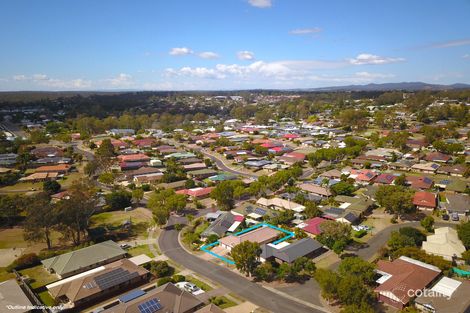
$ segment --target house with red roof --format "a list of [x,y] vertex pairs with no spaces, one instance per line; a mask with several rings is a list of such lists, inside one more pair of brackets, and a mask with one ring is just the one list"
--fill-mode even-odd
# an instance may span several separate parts
[[431,162],[447,163],[448,162],[451,160],[451,156],[444,154],[440,152],[430,152],[432,153],[428,153],[424,158],[424,160]]
[[413,203],[416,207],[418,209],[424,211],[432,211],[436,208],[437,204],[437,199],[436,194],[424,191],[419,191],[417,192],[416,192],[413,198]]
[[432,179],[428,177],[424,176],[406,176],[406,182],[405,180],[406,185],[407,185],[415,189],[423,189],[421,190],[430,189],[433,185],[434,183]]
[[133,162],[146,162],[150,161],[150,157],[144,154],[140,153],[136,154],[122,155],[120,155],[117,157],[120,162],[126,162],[124,163]]
[[321,224],[327,221],[328,220],[320,217],[316,217],[305,221],[301,224],[299,225],[299,229],[300,228],[308,234],[314,237],[321,234],[322,231],[320,227]]
[[396,176],[392,174],[387,173],[383,173],[379,175],[374,179],[374,185],[389,185],[393,184],[393,183],[396,178]]
[[356,183],[361,184],[368,184],[372,182],[378,175],[376,172],[370,170],[364,169],[362,170],[353,170],[351,173],[350,177],[354,179],[355,179]]
[[199,188],[184,189],[176,191],[177,194],[183,194],[188,196],[193,199],[200,199],[208,197],[214,188],[215,187],[207,187],[203,188],[201,187],[197,187]]
[[289,140],[293,140],[301,137],[297,134],[289,133],[288,134],[284,134],[283,137],[284,138]]
[[302,153],[295,152],[291,152],[289,153],[285,153],[283,156],[279,157],[279,160],[284,163],[288,165],[292,165],[296,163],[303,163],[306,157],[306,155]]
[[145,138],[143,139],[137,139],[132,141],[132,144],[140,148],[150,148],[156,145],[156,140],[152,138]]
[[376,281],[379,285],[374,291],[378,294],[379,301],[387,304],[398,309],[402,309],[417,295],[416,291],[421,291],[431,285],[441,275],[441,270],[437,267],[402,255],[401,257],[392,261],[379,260],[377,264],[377,268],[376,272],[382,276]]

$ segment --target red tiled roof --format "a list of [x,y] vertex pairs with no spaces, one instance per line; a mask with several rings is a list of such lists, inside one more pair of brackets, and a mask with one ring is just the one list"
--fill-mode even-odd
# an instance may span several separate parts
[[318,235],[321,234],[322,230],[321,232],[320,225],[328,220],[325,219],[320,217],[316,217],[303,222],[308,225],[301,229],[308,233],[310,233],[314,235]]
[[406,183],[410,185],[412,186],[410,187],[421,189],[429,189],[433,185],[433,181],[432,179],[428,177],[414,176],[407,176],[406,179]]
[[303,161],[304,159],[305,161],[306,156],[305,154],[297,152],[289,152],[291,153],[287,153],[282,156],[292,158],[298,159]]
[[427,266],[427,267],[422,266],[417,262],[410,258],[412,262],[399,258],[392,262],[381,260],[378,261],[377,268],[380,271],[391,275],[392,276],[374,290],[377,292],[389,292],[399,299],[403,304],[407,304],[411,297],[407,295],[409,290],[421,290],[429,285],[436,277],[440,275],[440,271],[431,269],[429,265],[420,263]]
[[417,206],[422,206],[426,207],[435,208],[436,206],[436,195],[432,193],[423,191],[420,191],[416,192],[413,198],[413,204]]
[[187,195],[193,197],[199,197],[207,195],[211,193],[214,188],[215,187],[207,187],[205,188],[200,188],[184,189],[176,191],[177,194],[182,194]]
[[429,153],[423,158],[427,161],[442,161],[446,162],[450,160],[451,158],[451,156],[438,152],[433,152]]
[[293,139],[301,137],[297,134],[285,134],[283,137],[287,139]]
[[145,161],[149,161],[150,159],[151,158],[146,155],[141,153],[137,154],[123,155],[119,155],[118,157],[118,160],[122,162],[132,162]]
[[396,176],[391,174],[383,173],[381,174],[375,178],[374,182],[376,183],[387,184],[391,184],[396,178]]

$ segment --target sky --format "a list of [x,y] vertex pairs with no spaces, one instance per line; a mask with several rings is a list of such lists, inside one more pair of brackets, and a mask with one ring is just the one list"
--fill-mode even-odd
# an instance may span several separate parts
[[418,81],[437,84],[470,83],[470,0],[360,0],[354,1],[274,0],[102,0],[56,1],[2,0],[0,4],[0,91],[35,90],[219,90],[263,88],[288,89],[391,82]]

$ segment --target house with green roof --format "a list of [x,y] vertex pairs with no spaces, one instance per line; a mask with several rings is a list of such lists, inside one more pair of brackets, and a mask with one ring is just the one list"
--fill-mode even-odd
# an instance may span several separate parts
[[118,244],[110,240],[104,242],[56,256],[42,261],[42,263],[49,272],[57,274],[62,279],[73,275],[78,274],[97,267],[106,264],[116,261],[125,257],[126,253]]

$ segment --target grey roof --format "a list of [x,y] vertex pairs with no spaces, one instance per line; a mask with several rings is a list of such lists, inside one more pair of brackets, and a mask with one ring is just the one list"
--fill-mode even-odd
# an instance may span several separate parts
[[466,195],[454,194],[446,194],[447,202],[448,203],[444,203],[445,206],[448,211],[451,212],[461,213],[462,214],[470,211],[470,196]]
[[222,237],[228,230],[234,222],[236,216],[229,212],[225,212],[218,217],[201,235],[203,237],[207,237],[212,234],[216,234],[217,236]]
[[29,309],[20,309],[8,310],[6,307],[10,305],[15,306],[31,306],[33,305],[16,281],[15,279],[11,279],[0,283],[0,312],[16,312],[20,313],[25,312],[29,312]]
[[262,246],[262,250],[261,257],[265,259],[272,257],[279,259],[285,262],[292,263],[297,259],[301,257],[305,256],[321,248],[323,246],[319,242],[311,238],[303,238],[291,244],[280,249],[276,249],[271,246],[266,244]]
[[342,217],[342,218],[350,222],[351,223],[357,222],[358,218],[354,213],[350,212],[349,212]]
[[111,240],[100,243],[74,251],[50,258],[42,261],[43,265],[49,270],[52,270],[60,276],[67,276],[67,274],[76,272],[82,268],[86,270],[92,265],[100,263],[107,263],[106,260],[112,260],[120,256],[124,257],[126,253],[118,244]]

